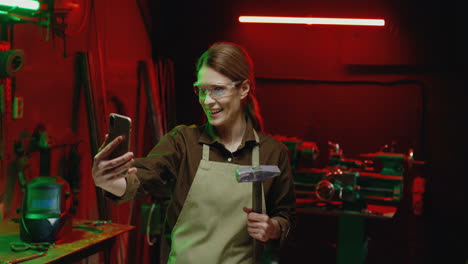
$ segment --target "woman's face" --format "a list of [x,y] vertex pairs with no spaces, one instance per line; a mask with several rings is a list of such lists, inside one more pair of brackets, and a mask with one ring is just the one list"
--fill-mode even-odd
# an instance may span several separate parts
[[211,68],[207,66],[203,66],[198,73],[196,85],[198,85],[199,97],[199,101],[210,124],[216,127],[230,126],[242,115],[241,104],[241,100],[247,96],[248,87],[246,91],[245,85],[241,85],[240,83],[232,83],[234,81]]

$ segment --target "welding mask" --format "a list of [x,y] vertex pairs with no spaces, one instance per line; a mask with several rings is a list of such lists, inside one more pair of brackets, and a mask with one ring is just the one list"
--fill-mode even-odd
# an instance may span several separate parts
[[23,241],[28,243],[35,242],[48,242],[53,243],[62,237],[65,233],[71,229],[71,217],[70,213],[71,201],[71,196],[69,184],[62,177],[38,177],[26,184],[20,214],[20,236]]

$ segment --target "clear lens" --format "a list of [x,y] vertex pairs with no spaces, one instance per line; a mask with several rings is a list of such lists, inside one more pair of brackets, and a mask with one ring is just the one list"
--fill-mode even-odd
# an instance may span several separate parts
[[210,92],[210,96],[215,97],[213,98],[218,98],[223,97],[226,93],[227,87],[223,86],[217,86],[215,87],[211,87]]

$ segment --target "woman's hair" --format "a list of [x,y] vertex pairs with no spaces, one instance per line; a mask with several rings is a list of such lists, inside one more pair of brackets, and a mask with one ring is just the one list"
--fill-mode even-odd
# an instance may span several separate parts
[[255,95],[256,88],[254,75],[253,62],[245,49],[238,45],[233,43],[223,42],[216,42],[208,50],[204,52],[198,60],[196,69],[197,74],[203,66],[208,66],[234,81],[240,81],[249,80],[250,84],[250,90],[248,96],[243,104],[243,108],[245,113],[252,121],[254,128],[258,131],[263,131],[263,118],[261,117],[258,102]]

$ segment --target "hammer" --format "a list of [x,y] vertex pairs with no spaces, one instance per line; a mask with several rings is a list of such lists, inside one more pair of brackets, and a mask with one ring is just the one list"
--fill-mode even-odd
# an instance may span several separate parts
[[[278,176],[280,173],[278,166],[272,165],[262,165],[258,166],[255,166],[240,168],[236,170],[236,179],[239,183],[244,182],[252,182],[253,189],[252,190],[252,208],[253,212],[261,214],[262,212],[262,181],[268,179]],[[253,251],[254,263],[260,263],[261,251],[258,240],[253,239]]]

